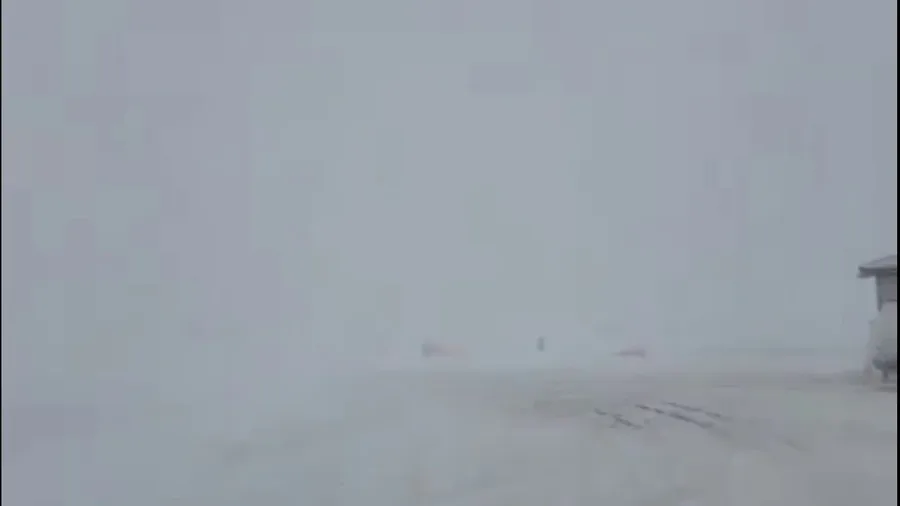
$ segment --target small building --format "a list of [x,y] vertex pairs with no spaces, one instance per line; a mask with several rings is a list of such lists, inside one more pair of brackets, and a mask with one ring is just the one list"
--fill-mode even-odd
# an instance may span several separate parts
[[858,267],[858,278],[875,278],[877,307],[880,311],[885,302],[897,302],[897,254],[873,260]]

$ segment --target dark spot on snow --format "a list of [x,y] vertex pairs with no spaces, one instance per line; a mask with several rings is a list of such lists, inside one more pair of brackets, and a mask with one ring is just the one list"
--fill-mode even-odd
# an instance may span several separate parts
[[[658,403],[668,407],[662,407],[658,405],[636,404],[632,406],[642,411],[653,413],[654,415],[661,416],[687,423],[706,429],[712,429],[716,427],[717,423],[709,420],[698,419],[693,416],[689,416],[690,413],[694,415],[701,414],[719,422],[731,419],[723,414],[697,407],[674,402],[665,401]],[[629,420],[624,416],[618,413],[608,412],[598,408],[593,411],[598,415],[612,418],[614,422],[613,426],[620,425],[635,429],[643,429],[645,426]]]
[[614,419],[614,425],[623,425],[630,428],[635,429],[640,429],[644,427],[628,420],[622,416],[618,414],[613,413],[609,413],[595,408],[594,412],[601,416],[608,416]]
[[697,407],[690,406],[678,403],[672,402],[665,402],[669,405],[683,410],[692,412],[701,413],[712,418],[723,420],[731,419],[723,414]]

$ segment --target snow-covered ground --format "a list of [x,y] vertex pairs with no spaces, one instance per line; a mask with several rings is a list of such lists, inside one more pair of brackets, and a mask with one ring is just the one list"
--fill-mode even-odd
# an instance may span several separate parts
[[442,361],[393,363],[352,374],[323,374],[270,384],[258,394],[189,402],[187,397],[109,405],[82,402],[67,406],[4,405],[2,499],[4,506],[228,506],[333,506],[525,506],[610,505],[806,506],[888,505],[897,504],[897,390],[864,384],[852,375],[825,366],[751,367],[749,361],[717,361],[717,367],[647,361],[625,361],[564,366],[558,361],[534,358],[504,363]]

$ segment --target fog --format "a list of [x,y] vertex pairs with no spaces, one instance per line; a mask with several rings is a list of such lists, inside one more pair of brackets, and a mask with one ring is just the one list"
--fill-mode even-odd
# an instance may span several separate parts
[[897,251],[896,1],[788,0],[584,1],[262,0],[255,2],[192,0],[4,0],[2,19],[2,378],[4,404],[79,398],[177,397],[191,402],[227,396],[249,404],[274,387],[292,383],[322,402],[336,391],[314,387],[324,371],[360,371],[363,363],[416,355],[423,339],[453,343],[477,357],[504,357],[531,349],[542,334],[559,356],[605,355],[622,346],[640,344],[659,354],[715,349],[814,348],[864,355],[866,324],[875,314],[872,283],[855,279],[857,264]]

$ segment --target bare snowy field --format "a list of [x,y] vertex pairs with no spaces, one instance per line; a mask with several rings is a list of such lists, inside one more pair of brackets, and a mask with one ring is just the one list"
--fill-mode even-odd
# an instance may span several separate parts
[[636,362],[570,366],[532,363],[427,363],[385,364],[366,373],[317,375],[295,381],[269,382],[264,393],[199,403],[173,399],[118,404],[115,410],[98,402],[64,406],[4,405],[2,499],[4,506],[248,506],[409,506],[565,506],[569,505],[714,506],[892,505],[897,503],[897,408],[895,388],[874,388],[828,367],[751,367],[747,361],[704,368]]

